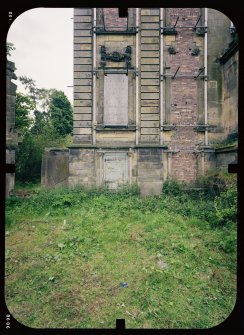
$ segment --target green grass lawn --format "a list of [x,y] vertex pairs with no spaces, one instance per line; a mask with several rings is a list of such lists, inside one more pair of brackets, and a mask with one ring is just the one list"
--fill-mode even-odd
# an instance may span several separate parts
[[[5,300],[10,312],[20,323],[33,328],[115,328],[116,319],[125,319],[126,328],[209,328],[217,325],[227,318],[235,305],[236,297],[236,248],[228,250],[223,242],[231,233],[235,242],[236,226],[226,228],[220,227],[213,228],[211,221],[215,219],[213,200],[195,200],[170,196],[151,197],[143,199],[132,193],[117,194],[101,193],[88,194],[81,190],[69,191],[61,191],[42,192],[27,199],[12,199],[7,203],[6,214],[6,259]],[[120,287],[122,282],[127,283],[128,287]]]

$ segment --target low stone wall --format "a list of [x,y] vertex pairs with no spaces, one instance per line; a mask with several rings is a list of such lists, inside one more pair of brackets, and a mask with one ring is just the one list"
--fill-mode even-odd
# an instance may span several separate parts
[[48,188],[54,188],[62,186],[68,186],[69,168],[69,149],[64,149],[53,148],[49,149],[45,149],[42,159],[41,176],[41,186]]
[[234,147],[227,147],[219,148],[215,150],[216,160],[216,167],[219,168],[227,170],[228,168],[228,164],[235,162],[237,162],[237,146],[232,146]]

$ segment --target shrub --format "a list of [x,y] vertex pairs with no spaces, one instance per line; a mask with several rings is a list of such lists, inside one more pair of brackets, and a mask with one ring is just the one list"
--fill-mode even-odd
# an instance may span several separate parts
[[227,234],[229,235],[225,234],[224,238],[220,243],[220,249],[227,253],[232,253],[236,252],[237,243],[237,239],[236,232],[233,230],[232,230]]
[[163,185],[163,191],[162,189],[163,194],[170,195],[179,196],[185,193],[184,192],[185,183],[180,182],[172,179],[173,180],[166,180]]
[[232,222],[236,222],[237,216],[237,186],[233,186],[224,192],[214,199],[214,206],[218,220],[218,224],[221,225],[227,225]]

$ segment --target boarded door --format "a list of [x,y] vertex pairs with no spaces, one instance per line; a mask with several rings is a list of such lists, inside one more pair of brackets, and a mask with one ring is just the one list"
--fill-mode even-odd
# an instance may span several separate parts
[[105,153],[104,156],[104,179],[105,185],[106,185],[111,189],[115,189],[117,188],[128,181],[128,171],[127,154],[125,153]]
[[104,125],[128,125],[128,76],[125,74],[107,74],[104,78]]

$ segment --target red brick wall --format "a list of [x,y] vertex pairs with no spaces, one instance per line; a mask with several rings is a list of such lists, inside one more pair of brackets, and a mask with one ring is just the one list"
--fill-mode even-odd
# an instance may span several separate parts
[[[169,73],[174,74],[180,65],[179,70],[175,79],[171,79],[170,104],[170,114],[171,124],[175,124],[176,128],[173,132],[170,144],[170,148],[174,150],[180,150],[180,152],[173,155],[172,166],[172,176],[180,180],[190,181],[196,177],[197,164],[196,157],[190,150],[196,149],[199,140],[197,134],[192,126],[197,124],[198,103],[197,98],[197,81],[193,78],[184,78],[176,77],[179,75],[196,75],[202,65],[200,62],[200,55],[196,56],[191,55],[191,49],[193,45],[195,34],[192,29],[184,28],[177,28],[177,26],[195,26],[200,13],[198,8],[168,8],[168,14],[169,22],[173,25],[179,15],[179,19],[176,27],[177,32],[176,39],[172,45],[176,50],[176,54],[170,54],[166,50],[166,63],[170,68]],[[192,125],[182,127],[182,125]]]
[[182,181],[187,181],[187,182],[191,181],[195,179],[197,175],[197,158],[194,154],[182,151],[179,152],[173,155],[172,160],[172,177],[175,179]]
[[126,30],[127,26],[127,18],[120,18],[119,15],[119,9],[117,8],[103,8],[104,17],[104,21],[106,30]]

